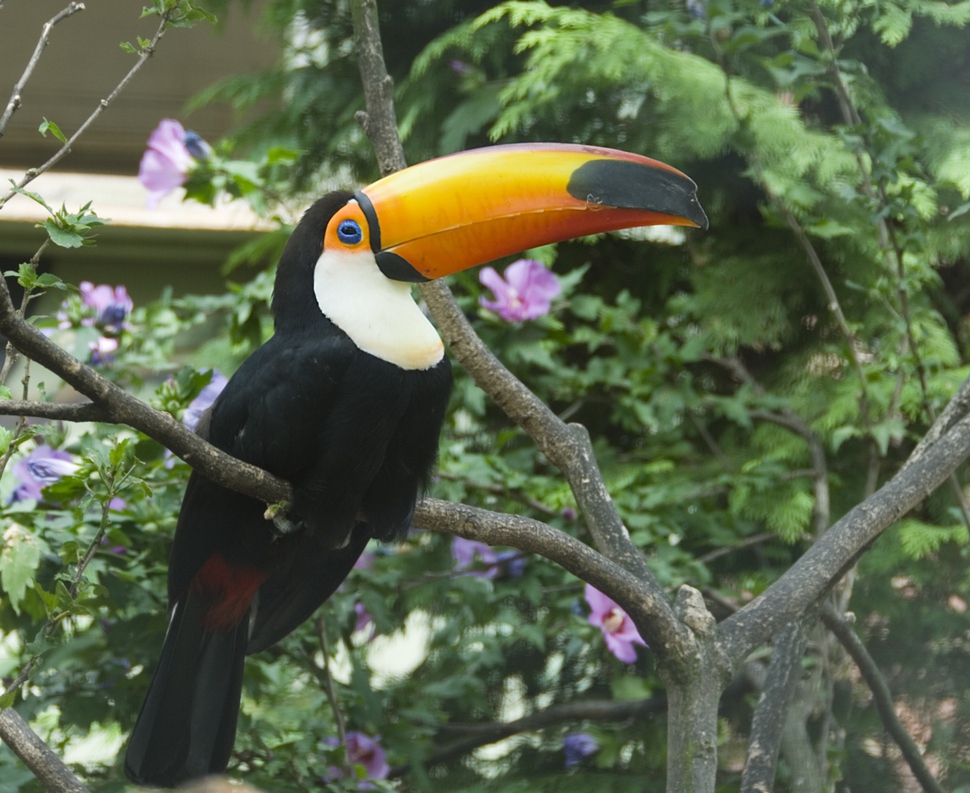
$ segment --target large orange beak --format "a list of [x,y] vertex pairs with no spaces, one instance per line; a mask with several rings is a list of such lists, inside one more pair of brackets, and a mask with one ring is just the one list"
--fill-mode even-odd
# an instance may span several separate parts
[[426,281],[538,246],[590,234],[647,225],[676,225],[707,228],[707,218],[696,197],[696,184],[676,169],[643,156],[605,148],[545,143],[496,146],[439,158],[394,173],[357,192],[356,198],[369,222],[371,245],[383,274],[399,281]]

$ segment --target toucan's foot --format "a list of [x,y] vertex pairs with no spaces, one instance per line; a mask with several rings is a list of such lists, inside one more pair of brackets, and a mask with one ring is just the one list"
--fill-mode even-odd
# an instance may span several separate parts
[[273,533],[280,538],[293,534],[299,531],[303,528],[302,522],[294,522],[282,515],[277,515],[272,518],[273,526]]

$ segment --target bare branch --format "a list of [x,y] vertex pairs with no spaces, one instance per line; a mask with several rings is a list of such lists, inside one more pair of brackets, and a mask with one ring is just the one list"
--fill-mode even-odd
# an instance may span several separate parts
[[[666,697],[659,696],[648,699],[633,701],[589,700],[553,706],[507,723],[497,722],[463,725],[444,725],[442,730],[470,732],[470,737],[433,752],[423,763],[426,767],[450,762],[482,746],[490,744],[519,733],[536,731],[546,727],[587,720],[592,721],[624,721],[642,718],[663,712],[666,707]],[[407,773],[411,767],[410,763],[390,768],[389,778],[397,778]]]
[[429,498],[420,503],[415,512],[414,523],[416,527],[445,532],[492,545],[506,545],[544,556],[614,598],[633,619],[645,640],[657,654],[672,661],[674,665],[694,663],[692,653],[696,652],[693,634],[673,616],[670,603],[665,593],[654,594],[644,587],[642,581],[625,569],[578,540],[551,526],[522,516],[503,514]]
[[112,423],[107,411],[100,406],[92,402],[63,404],[59,403],[0,399],[0,415],[12,415],[75,422],[95,422]]
[[773,788],[785,717],[799,680],[806,639],[806,627],[804,619],[788,625],[774,637],[771,662],[754,716],[748,748],[746,765],[742,776],[741,793],[770,793]]
[[868,651],[851,626],[830,604],[825,604],[821,613],[822,622],[833,633],[855,662],[862,676],[872,692],[875,703],[886,730],[897,744],[916,778],[926,793],[943,793],[943,788],[928,769],[916,744],[896,715],[891,693],[886,682]]
[[813,603],[819,600],[840,578],[861,552],[887,528],[931,494],[970,453],[970,418],[963,418],[918,460],[903,470],[873,495],[851,510],[809,549],[785,574],[754,600],[719,626],[726,653],[737,663],[755,647],[764,642],[785,624],[797,618]]
[[56,24],[74,14],[85,9],[84,2],[71,2],[68,6],[53,17],[43,26],[41,36],[29,61],[22,75],[14,87],[9,101],[0,119],[0,138],[4,134],[12,116],[20,107],[22,103],[22,93],[27,82],[31,77],[43,51],[49,42],[51,31]]
[[[478,337],[459,308],[447,286],[442,281],[431,281],[420,285],[420,291],[450,351],[476,382],[506,413],[530,435],[542,453],[563,472],[571,486],[597,545],[607,556],[634,574],[654,599],[666,597],[640,551],[631,541],[602,479],[587,431],[581,425],[564,423],[502,364]],[[382,173],[390,173],[403,167],[405,163],[397,132],[391,80],[384,67],[375,0],[354,0],[353,7],[356,46],[367,106],[366,115],[359,118],[373,143]]]
[[0,737],[26,766],[51,793],[88,793],[88,789],[83,785],[53,751],[48,747],[15,710],[8,708],[0,713]]
[[[101,100],[94,111],[60,149],[47,161],[39,167],[28,170],[22,179],[17,183],[16,188],[20,189],[51,168],[70,152],[75,142],[94,122],[128,84],[147,61],[154,53],[156,46],[167,30],[168,23],[174,11],[169,11],[163,14],[158,28],[149,45],[143,48],[138,60],[107,98]],[[9,192],[0,199],[0,210],[16,193],[16,189]]]

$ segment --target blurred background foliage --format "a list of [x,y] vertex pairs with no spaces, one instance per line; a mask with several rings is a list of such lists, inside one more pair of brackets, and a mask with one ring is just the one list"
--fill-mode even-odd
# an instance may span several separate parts
[[[458,300],[489,347],[556,412],[588,427],[619,512],[665,587],[688,583],[706,590],[720,616],[764,590],[829,525],[894,473],[967,374],[970,291],[970,3],[938,0],[619,0],[581,3],[417,1],[381,3],[382,37],[409,162],[488,143],[549,140],[604,145],[656,156],[691,175],[712,221],[710,231],[609,235],[531,252],[558,273],[565,288],[548,315],[526,324],[506,323],[477,305],[483,290],[473,272],[453,279]],[[581,700],[634,701],[663,696],[649,649],[631,666],[616,661],[588,620],[581,582],[537,557],[471,573],[456,568],[449,537],[416,532],[400,546],[378,548],[313,622],[248,663],[233,774],[267,790],[320,790],[335,758],[324,742],[337,732],[324,684],[331,673],[347,727],[381,738],[399,790],[664,790],[664,713],[607,720],[564,720],[437,763],[435,752],[486,733],[490,725]],[[18,709],[60,748],[75,753],[93,790],[120,790],[124,784],[114,750],[136,714],[165,629],[165,563],[187,467],[138,434],[106,427],[68,434],[60,427],[34,426],[39,441],[68,450],[82,467],[45,492],[46,507],[6,498],[17,483],[9,467],[2,486],[6,530],[0,564],[6,681],[39,656]],[[962,467],[954,481],[876,543],[837,594],[887,678],[902,717],[949,790],[970,790],[970,707],[968,529]],[[189,194],[210,201],[215,183],[272,215],[270,194],[298,207],[331,185],[367,182],[378,175],[369,144],[353,117],[363,107],[348,1],[271,0],[260,23],[284,43],[285,55],[273,69],[216,84],[195,102],[230,102],[239,112],[261,109],[215,150],[260,167],[202,171],[189,182]],[[131,388],[148,388],[171,372],[152,399],[178,416],[207,383],[212,366],[227,374],[268,334],[273,264],[287,232],[285,225],[232,258],[226,295],[161,300],[135,309],[105,372]],[[433,496],[535,517],[589,540],[563,479],[468,377],[458,370]],[[834,640],[817,630],[807,652],[797,712],[820,790],[911,790],[913,782],[882,728],[868,691]],[[736,680],[722,706],[720,789],[736,790],[756,692]],[[40,789],[5,751],[0,754],[0,793]],[[177,335],[218,317],[223,329],[196,350],[175,355]],[[564,769],[563,738],[574,731],[593,735],[599,750]],[[71,598],[72,571],[99,529],[106,537]],[[777,789],[796,788],[797,746],[784,750]],[[79,749],[91,730],[114,741],[100,758]],[[217,16],[236,13],[244,2],[204,2]],[[358,602],[374,620],[355,632]]]

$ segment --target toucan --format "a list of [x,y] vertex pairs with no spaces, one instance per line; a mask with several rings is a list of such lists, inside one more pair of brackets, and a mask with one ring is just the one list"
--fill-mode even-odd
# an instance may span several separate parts
[[412,296],[412,285],[551,242],[630,227],[662,224],[707,227],[693,181],[674,168],[643,156],[603,148],[562,144],[515,144],[479,149],[435,159],[392,174],[356,192],[333,191],[308,208],[287,242],[279,262],[272,301],[275,334],[242,364],[196,429],[217,448],[291,482],[295,495],[284,517],[267,517],[266,504],[215,484],[196,471],[190,475],[179,515],[168,570],[169,623],[160,657],[128,746],[124,771],[135,784],[168,787],[227,769],[235,738],[245,656],[270,647],[307,619],[341,584],[370,540],[391,541],[404,535],[433,468],[453,377],[440,337]]

